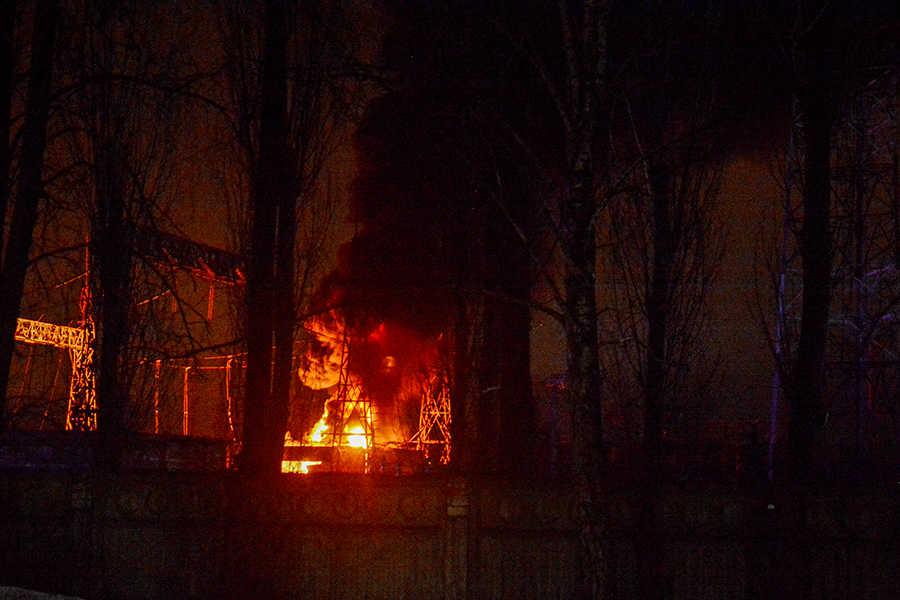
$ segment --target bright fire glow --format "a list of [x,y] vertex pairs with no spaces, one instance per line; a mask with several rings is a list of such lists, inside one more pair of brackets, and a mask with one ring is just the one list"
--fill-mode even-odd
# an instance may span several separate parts
[[[334,422],[335,418],[331,413],[332,399],[326,402],[323,415],[312,428],[306,439],[309,445],[325,446],[334,444],[334,436],[337,435],[340,441],[339,445],[360,448],[368,448],[371,443],[371,436],[366,433],[372,429],[372,421],[371,408],[360,401],[361,389],[359,385],[353,385],[347,390],[346,397],[336,410],[343,413],[340,420],[344,422],[342,432],[332,432],[330,422]],[[359,422],[365,418],[365,425]],[[368,413],[361,416],[361,412]]]
[[327,420],[329,416],[329,412],[327,404],[323,415],[313,428],[308,436],[311,444],[322,444],[324,440],[324,437],[328,429]]
[[[348,390],[345,401],[335,410],[339,412],[343,411],[343,424],[342,431],[336,434],[329,423],[335,423],[335,417],[331,414],[331,410],[334,406],[331,401],[327,402],[322,416],[305,437],[306,445],[324,447],[333,445],[337,441],[340,446],[369,450],[372,443],[371,431],[373,426],[372,421],[371,407],[359,401],[361,391],[359,385],[354,385]],[[322,461],[282,461],[282,472],[307,474],[310,467],[322,464]],[[292,439],[288,431],[285,441],[285,446],[301,446],[305,444]]]
[[292,473],[309,474],[309,467],[310,467],[322,464],[322,461],[290,461],[286,460],[282,462],[282,473]]
[[351,447],[362,448],[368,448],[368,436],[365,435],[365,430],[360,426],[359,426],[349,430],[345,430],[345,437],[347,445]]
[[[308,320],[304,325],[315,338],[300,362],[297,373],[303,385],[314,390],[331,390],[333,394],[326,402],[320,418],[303,437],[303,442],[286,440],[286,445],[306,446],[287,454],[296,458],[321,458],[325,463],[322,468],[355,468],[360,459],[367,472],[374,457],[377,420],[379,440],[378,448],[386,448],[396,442],[402,445],[414,444],[421,452],[441,450],[441,463],[446,464],[449,456],[449,396],[438,378],[441,372],[439,350],[442,338],[432,339],[421,337],[399,325],[381,324],[369,332],[355,331],[352,341],[359,354],[350,368],[351,337],[338,310]],[[400,429],[408,422],[403,420],[416,401],[420,401],[419,431],[407,440],[408,432]],[[307,473],[320,462],[294,460],[283,463],[284,472]],[[351,448],[363,452],[343,452]],[[421,399],[417,388],[422,385]]]

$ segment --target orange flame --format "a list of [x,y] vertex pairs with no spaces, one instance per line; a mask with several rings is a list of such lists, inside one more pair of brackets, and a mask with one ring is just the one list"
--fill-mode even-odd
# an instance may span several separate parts
[[361,390],[359,385],[355,385],[348,390],[347,397],[340,405],[343,410],[340,420],[343,424],[341,432],[331,431],[329,423],[333,417],[331,411],[334,406],[334,396],[326,402],[323,414],[306,437],[306,444],[313,446],[327,446],[335,443],[334,436],[337,435],[341,446],[346,446],[358,448],[369,448],[371,441],[371,435],[366,433],[372,431],[372,419],[371,408],[359,402]]

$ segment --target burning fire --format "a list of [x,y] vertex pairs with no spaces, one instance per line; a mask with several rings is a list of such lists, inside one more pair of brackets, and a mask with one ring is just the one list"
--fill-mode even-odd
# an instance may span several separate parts
[[357,427],[345,432],[347,445],[351,447],[362,448],[368,448],[369,444],[368,439],[363,428],[361,427]]
[[[323,462],[321,461],[308,461],[282,460],[282,473],[294,473],[309,474],[309,467],[319,465]],[[285,447],[292,447],[301,446],[302,443],[293,439],[290,432],[286,432],[285,439]]]
[[318,445],[324,443],[324,437],[326,434],[329,427],[327,423],[330,415],[328,403],[326,401],[325,410],[323,415],[313,428],[308,437],[311,444]]
[[[301,442],[293,440],[287,431],[285,442],[286,447],[295,446],[347,448],[358,448],[368,452],[374,444],[374,431],[371,405],[361,400],[361,386],[357,384],[347,390],[346,395],[340,389],[326,402],[323,415]],[[308,473],[310,467],[321,465],[323,461],[299,460],[285,460],[282,464],[282,472]]]
[[[376,458],[376,422],[379,452],[390,453],[412,449],[424,450],[426,443],[438,443],[449,449],[449,429],[436,426],[435,418],[449,425],[449,410],[425,414],[426,400],[422,395],[422,381],[432,381],[438,372],[437,343],[400,326],[382,323],[373,329],[352,334],[347,329],[343,316],[336,310],[306,322],[306,328],[314,337],[298,371],[301,383],[310,389],[329,389],[331,395],[326,402],[321,417],[299,441],[286,436],[285,447],[298,447],[291,454],[303,459],[283,461],[282,472],[307,473],[313,467],[327,461],[346,461],[341,468],[354,470],[360,466],[367,471],[375,460],[385,461],[385,455]],[[440,430],[445,433],[440,440],[431,440],[430,432]],[[392,456],[391,463],[400,459]],[[344,453],[351,448],[357,452]]]
[[362,399],[361,385],[357,383],[345,389],[339,389],[325,404],[324,413],[307,436],[306,441],[309,446],[346,446],[360,448],[370,448],[373,428],[372,417],[372,408],[370,404]]

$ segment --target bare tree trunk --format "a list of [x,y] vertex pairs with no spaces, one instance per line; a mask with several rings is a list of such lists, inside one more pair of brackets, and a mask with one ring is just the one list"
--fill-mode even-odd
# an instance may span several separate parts
[[644,391],[644,444],[647,473],[651,479],[658,478],[662,473],[663,418],[667,395],[666,386],[669,368],[666,348],[671,310],[672,278],[672,268],[675,263],[676,237],[672,224],[673,210],[669,187],[668,167],[660,163],[652,163],[648,172],[653,217],[652,226],[652,240],[653,244],[652,265],[646,303],[647,333],[647,361]]
[[481,450],[477,446],[482,435],[478,415],[481,400],[479,375],[475,366],[482,365],[485,348],[485,299],[483,295],[464,291],[479,289],[483,284],[485,265],[485,217],[483,211],[475,211],[467,233],[469,237],[468,245],[472,250],[472,268],[460,271],[460,289],[454,301],[452,371],[450,384],[451,396],[451,467],[454,472],[467,476],[477,473]]
[[[0,231],[0,272],[2,287],[6,290],[5,258],[7,253],[4,239],[7,209],[10,204],[10,180],[12,160],[12,149],[10,145],[11,115],[12,96],[14,91],[14,69],[15,55],[14,37],[17,7],[17,2],[11,1],[8,6],[9,14],[0,26],[0,85],[0,221],[4,226],[4,231]],[[12,312],[18,319],[19,305],[12,310],[12,300],[0,294],[0,433],[5,431],[8,419],[6,408],[6,397],[14,344],[15,321],[11,316]]]
[[791,373],[789,388],[791,407],[787,441],[787,457],[789,473],[801,481],[812,476],[815,443],[824,425],[825,408],[824,404],[825,360],[831,293],[832,238],[830,229],[831,191],[830,175],[832,116],[831,100],[824,73],[815,73],[813,80],[800,96],[800,103],[804,119],[804,161],[803,222],[798,242],[802,263],[802,312],[797,357]]
[[121,469],[127,434],[132,427],[129,416],[130,392],[126,380],[123,362],[133,325],[130,317],[133,289],[134,215],[133,182],[127,181],[129,148],[127,116],[122,103],[133,98],[114,81],[114,75],[122,65],[118,53],[120,46],[116,38],[117,22],[115,3],[99,1],[88,5],[88,10],[95,12],[90,21],[95,29],[89,43],[92,51],[87,56],[93,76],[98,78],[96,85],[86,89],[88,129],[91,140],[91,167],[93,179],[94,212],[92,216],[90,245],[91,267],[96,277],[92,282],[92,302],[97,321],[96,358],[97,428],[99,435],[98,462],[102,468],[112,471]]
[[563,123],[567,174],[559,205],[561,248],[565,265],[564,282],[565,298],[563,322],[567,353],[566,387],[573,412],[573,431],[572,446],[574,473],[579,490],[579,519],[582,577],[578,596],[586,598],[599,598],[606,595],[605,558],[603,551],[606,507],[602,487],[606,470],[606,456],[603,438],[602,409],[602,374],[600,366],[596,278],[597,247],[595,226],[598,209],[598,146],[604,121],[600,113],[605,110],[608,6],[604,1],[586,0],[580,7],[580,18],[573,19],[566,6],[560,4],[568,79],[566,83],[566,102],[558,105]]
[[[98,119],[102,129],[94,147],[94,182],[97,213],[92,229],[91,250],[93,264],[97,274],[97,283],[93,293],[93,303],[99,318],[96,378],[98,404],[97,427],[101,439],[100,462],[105,469],[119,470],[125,442],[124,436],[129,424],[126,416],[129,394],[123,383],[120,365],[129,337],[129,309],[131,302],[131,286],[132,246],[126,214],[126,199],[114,136],[110,128],[109,102],[101,102],[101,113]],[[100,95],[107,95],[111,93],[107,86],[101,86]]]
[[[283,298],[284,282],[277,280],[286,275],[276,269],[276,262],[284,263],[286,252],[293,253],[293,239],[281,238],[291,231],[283,222],[294,214],[285,214],[285,207],[294,200],[285,197],[293,174],[286,164],[287,99],[287,52],[286,13],[284,3],[273,0],[265,3],[262,64],[260,77],[261,99],[258,150],[253,174],[252,193],[253,220],[251,234],[251,257],[246,290],[247,364],[245,402],[245,420],[241,468],[252,475],[273,476],[280,471],[287,420],[287,398],[284,384],[277,386],[273,369],[273,349],[276,343],[276,314],[283,320],[285,307],[275,308],[277,303],[288,303],[288,310],[293,310],[292,287],[287,290],[288,296]],[[284,330],[278,336],[278,372],[284,372]],[[288,349],[288,372],[290,364],[290,349]]]
[[453,371],[451,385],[451,465],[454,472],[466,475],[474,473],[477,466],[476,457],[476,442],[478,435],[477,404],[477,377],[471,365],[478,363],[483,342],[483,330],[480,326],[481,322],[481,309],[480,299],[474,300],[462,295],[455,302],[456,316],[453,333],[455,342]]
[[[305,211],[314,201],[317,180],[355,103],[346,66],[353,47],[349,40],[350,27],[343,3],[264,0],[259,11],[250,4],[223,2],[219,5],[225,16],[224,41],[231,86],[236,139],[249,182],[249,199],[251,215],[247,285],[245,289],[247,364],[245,383],[243,442],[239,469],[252,476],[270,477],[280,472],[287,426],[296,311],[303,291],[297,289],[298,214],[316,215],[316,210]],[[320,257],[306,256],[306,260],[315,261]]]
[[[58,3],[53,0],[36,3],[35,21],[21,155],[19,163],[16,200],[13,204],[8,236],[3,251],[0,269],[0,388],[3,394],[3,401],[0,405],[0,432],[6,428],[8,417],[5,406],[6,392],[14,345],[14,337],[39,205],[43,196],[42,178],[47,125],[51,101],[50,94],[52,79],[54,44],[58,19]],[[5,122],[9,119],[8,112],[0,116]],[[1,141],[6,146],[9,137]]]
[[598,333],[594,265],[596,251],[592,224],[587,229],[576,220],[567,232],[565,243],[570,264],[565,279],[566,301],[565,327],[567,354],[567,390],[573,406],[573,452],[575,476],[580,488],[580,519],[583,571],[585,578],[581,595],[586,598],[599,598],[603,588],[603,559],[600,544],[602,521],[602,496],[600,490],[605,470],[605,457],[603,445],[601,397],[602,377],[599,365]]
[[[0,215],[5,222],[7,208],[9,204],[9,185],[12,150],[9,143],[10,137],[12,96],[15,88],[14,81],[14,67],[16,55],[14,37],[16,20],[17,4],[16,0],[11,0],[6,4],[7,16],[0,24],[0,143],[0,188]],[[0,257],[2,257],[2,249],[0,249]]]
[[[273,399],[273,424],[278,431],[285,431],[287,427],[291,387],[291,376],[296,318],[295,293],[295,244],[297,225],[295,211],[295,198],[288,193],[281,192],[279,200],[277,243],[275,261],[275,279],[274,283],[276,298],[273,317],[273,347],[274,356],[272,381]],[[283,451],[283,432],[277,457],[271,457],[280,464],[280,455]]]
[[670,597],[665,570],[663,529],[660,520],[659,502],[664,476],[664,414],[668,398],[669,368],[667,346],[671,316],[671,298],[673,290],[673,268],[676,258],[677,234],[673,226],[673,210],[668,167],[661,162],[651,161],[648,172],[653,217],[652,226],[652,240],[653,244],[652,265],[646,300],[647,340],[647,358],[643,398],[644,406],[643,449],[645,474],[640,482],[641,495],[637,527],[636,560],[642,598],[663,600]]
[[574,472],[579,488],[579,522],[583,581],[579,596],[586,598],[600,598],[604,592],[604,560],[602,545],[605,506],[601,487],[604,479],[606,458],[603,441],[602,414],[602,374],[600,369],[596,290],[595,282],[596,246],[593,217],[596,204],[593,181],[593,171],[587,167],[588,156],[584,156],[575,163],[582,168],[573,169],[571,182],[563,209],[562,224],[563,234],[562,245],[566,260],[564,329],[566,337],[567,359],[566,385],[573,410],[573,445]]

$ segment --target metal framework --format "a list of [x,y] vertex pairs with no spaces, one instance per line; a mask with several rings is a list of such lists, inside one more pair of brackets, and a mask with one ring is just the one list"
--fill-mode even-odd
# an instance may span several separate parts
[[[80,327],[66,326],[26,319],[18,319],[14,340],[24,343],[46,345],[68,350],[72,367],[66,425],[66,430],[89,431],[97,428],[96,378],[93,365],[95,330],[89,286],[85,285],[82,289],[80,304],[82,319]],[[159,267],[175,270],[181,270],[210,283],[208,319],[212,319],[212,306],[214,294],[214,283],[230,286],[240,286],[244,284],[243,263],[237,255],[151,229],[140,229],[135,239],[137,253]],[[184,433],[187,434],[187,406],[184,410]],[[232,417],[229,396],[229,426]]]
[[440,448],[440,464],[449,464],[451,441],[450,427],[451,423],[450,399],[449,390],[445,380],[441,377],[434,376],[428,381],[423,384],[423,396],[419,420],[420,428],[410,441],[416,442],[416,448],[424,454],[430,457],[431,448]]
[[135,240],[138,253],[150,262],[160,267],[185,271],[202,280],[233,286],[242,286],[245,282],[243,261],[240,256],[220,249],[198,243],[153,229],[138,229]]
[[[374,450],[375,434],[371,401],[360,382],[350,375],[349,362],[350,358],[349,337],[345,332],[342,342],[342,355],[338,387],[336,395],[336,419],[332,435],[333,458],[339,462],[343,461],[343,453],[351,446],[364,448],[364,471],[369,472],[369,455]],[[358,428],[348,431],[348,426],[358,422]]]
[[93,365],[93,344],[95,336],[94,325],[90,310],[90,296],[86,285],[81,296],[82,323],[81,327],[72,327],[18,318],[15,334],[15,341],[33,344],[47,345],[68,350],[72,367],[66,423],[66,430],[87,431],[96,429],[97,423],[96,383]]

